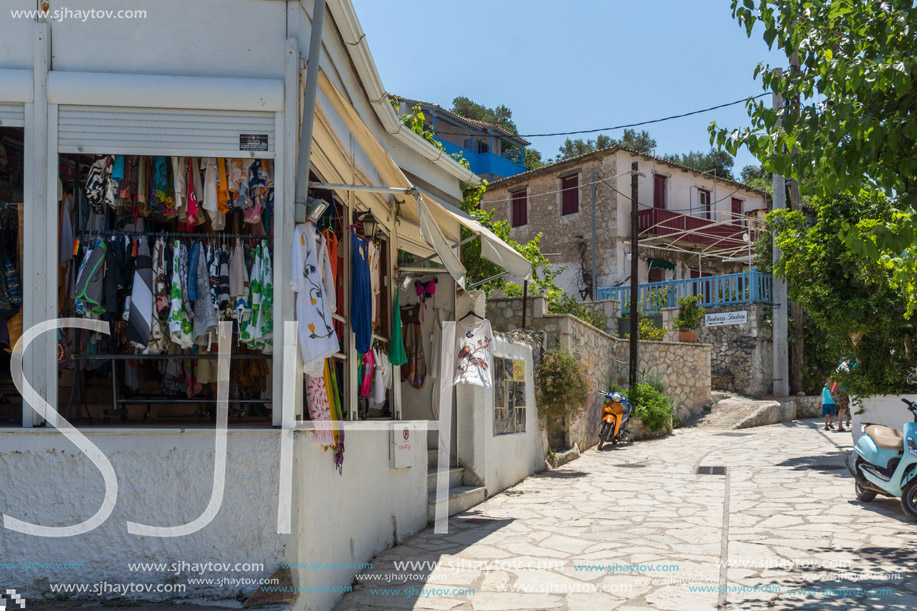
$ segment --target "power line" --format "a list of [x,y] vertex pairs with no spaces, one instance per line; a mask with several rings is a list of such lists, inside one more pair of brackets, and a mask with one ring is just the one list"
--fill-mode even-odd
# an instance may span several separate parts
[[[523,138],[564,136],[595,133],[599,132],[630,128],[653,124],[704,113],[746,102],[752,100],[771,95],[771,93],[762,93],[757,95],[697,110],[639,122],[624,124],[608,127],[591,129],[549,133],[519,134],[513,136]],[[444,135],[467,136],[472,134],[461,132],[445,132],[436,130],[434,135]]]

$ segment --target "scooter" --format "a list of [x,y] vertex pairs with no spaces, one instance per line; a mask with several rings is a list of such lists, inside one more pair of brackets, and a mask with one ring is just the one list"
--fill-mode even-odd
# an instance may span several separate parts
[[865,423],[861,425],[864,433],[857,442],[855,448],[848,457],[847,466],[856,481],[855,487],[857,500],[870,503],[878,494],[899,498],[904,512],[911,520],[917,520],[917,401],[913,402],[901,399],[914,415],[914,422],[905,424],[902,433],[893,428],[877,424]]
[[628,399],[618,392],[609,393],[602,391],[596,391],[606,398],[603,407],[602,419],[599,430],[599,452],[605,443],[616,445],[623,436],[633,408]]

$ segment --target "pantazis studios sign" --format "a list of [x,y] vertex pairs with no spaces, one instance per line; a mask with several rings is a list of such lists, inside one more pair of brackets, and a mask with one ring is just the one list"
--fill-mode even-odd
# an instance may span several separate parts
[[711,327],[742,324],[747,323],[748,315],[748,311],[739,311],[735,312],[730,312],[707,314],[705,316],[705,327]]

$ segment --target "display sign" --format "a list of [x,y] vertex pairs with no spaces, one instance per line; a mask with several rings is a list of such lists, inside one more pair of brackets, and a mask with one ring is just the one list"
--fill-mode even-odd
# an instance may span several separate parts
[[240,134],[240,142],[239,149],[243,151],[268,151],[269,143],[269,139],[267,134]]
[[707,314],[705,316],[705,327],[711,327],[742,324],[747,323],[748,315],[748,311],[739,311],[735,312],[730,312]]
[[417,436],[414,426],[402,423],[393,425],[392,434],[392,458],[393,468],[410,468],[412,465],[414,444]]

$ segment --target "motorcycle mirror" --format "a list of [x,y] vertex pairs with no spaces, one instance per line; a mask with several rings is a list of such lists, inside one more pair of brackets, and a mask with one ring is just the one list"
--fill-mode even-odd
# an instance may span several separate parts
[[907,383],[910,385],[917,385],[917,373],[913,372],[912,372],[908,374],[907,379]]

